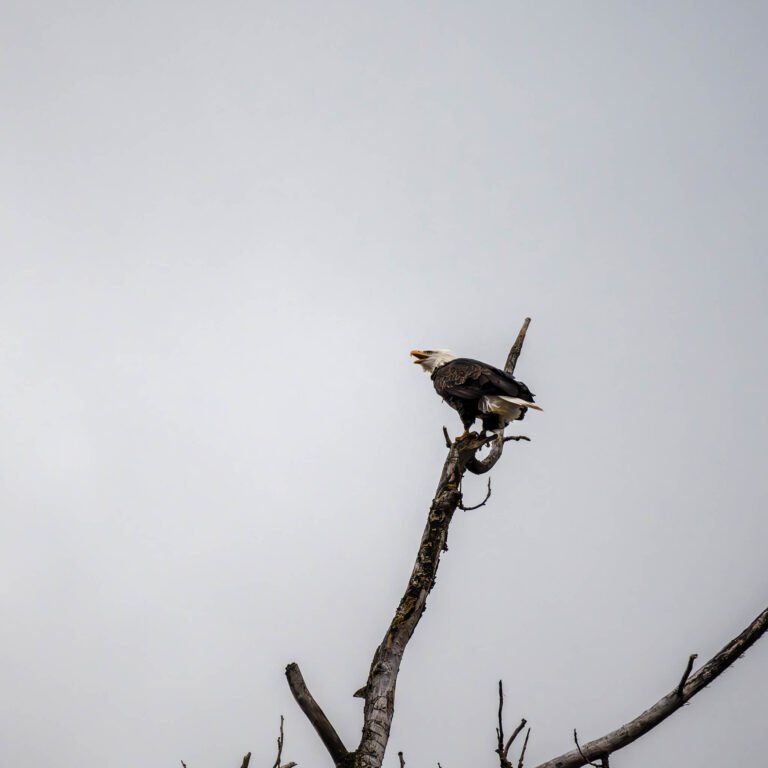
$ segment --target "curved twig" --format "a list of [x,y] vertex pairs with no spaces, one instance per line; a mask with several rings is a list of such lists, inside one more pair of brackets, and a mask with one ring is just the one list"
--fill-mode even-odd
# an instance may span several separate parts
[[478,509],[486,504],[489,499],[491,495],[491,480],[489,476],[487,484],[487,492],[485,497],[482,502],[476,505],[468,507],[464,505],[462,500],[459,501],[458,506],[460,510],[467,511],[472,511]]
[[593,763],[587,759],[582,750],[578,740],[577,730],[578,729],[574,728],[573,733],[573,738],[578,751],[582,758],[586,763],[594,768],[600,768],[596,763]]

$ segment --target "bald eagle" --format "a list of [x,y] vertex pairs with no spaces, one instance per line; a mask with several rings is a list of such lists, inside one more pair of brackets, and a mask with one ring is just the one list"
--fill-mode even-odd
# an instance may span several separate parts
[[445,402],[458,412],[466,434],[477,418],[482,420],[483,428],[500,434],[510,421],[523,419],[528,409],[543,410],[533,402],[534,396],[525,384],[515,379],[512,375],[485,363],[471,359],[458,357],[449,350],[412,350],[410,354],[414,360],[432,379],[435,389]]

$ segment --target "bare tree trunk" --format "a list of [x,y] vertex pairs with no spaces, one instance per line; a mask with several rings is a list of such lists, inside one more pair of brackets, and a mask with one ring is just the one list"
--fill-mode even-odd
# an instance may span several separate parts
[[396,682],[404,651],[425,609],[427,597],[434,586],[441,555],[445,551],[449,526],[456,508],[461,502],[460,484],[468,464],[485,441],[469,438],[452,444],[442,471],[436,494],[432,503],[414,567],[405,592],[383,640],[374,655],[365,692],[364,722],[361,742],[356,752],[355,765],[360,768],[379,768],[383,760],[393,718]]

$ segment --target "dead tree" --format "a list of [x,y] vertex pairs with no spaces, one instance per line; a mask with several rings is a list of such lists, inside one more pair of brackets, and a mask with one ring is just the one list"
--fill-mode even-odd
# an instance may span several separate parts
[[[399,669],[407,645],[425,609],[427,598],[434,586],[441,555],[446,551],[449,526],[456,509],[471,509],[463,505],[461,487],[465,473],[486,474],[501,458],[504,446],[508,441],[529,440],[522,436],[488,438],[475,432],[451,442],[444,428],[448,452],[430,508],[413,569],[407,587],[381,643],[374,652],[366,685],[355,694],[365,699],[361,740],[354,750],[348,749],[308,689],[298,665],[292,662],[286,669],[288,684],[297,703],[318,734],[337,768],[380,768],[387,748],[395,707],[395,692]],[[695,654],[691,656],[680,681],[672,691],[634,719],[602,737],[581,745],[574,730],[575,749],[541,764],[536,768],[579,768],[588,764],[608,768],[610,755],[639,738],[668,717],[714,680],[760,638],[768,627],[768,609],[765,609],[748,627],[694,673]],[[509,758],[510,746],[526,724],[523,720],[507,741],[503,736],[503,690],[500,682],[496,751],[502,768],[514,768]],[[524,342],[530,319],[526,318],[506,361],[505,371],[513,373]],[[528,728],[517,767],[522,768],[530,730]],[[482,458],[477,453],[487,446],[488,454]],[[486,503],[490,495],[490,482],[487,495],[479,507]],[[405,761],[399,752],[401,767]]]

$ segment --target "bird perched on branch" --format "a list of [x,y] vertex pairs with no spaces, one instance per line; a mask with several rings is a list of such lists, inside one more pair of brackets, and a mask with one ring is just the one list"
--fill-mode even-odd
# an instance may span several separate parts
[[451,350],[412,350],[410,354],[414,360],[432,379],[435,389],[445,402],[458,412],[467,435],[476,418],[482,419],[483,429],[501,434],[510,421],[523,419],[528,409],[543,410],[533,402],[534,396],[525,384],[517,380],[511,375],[495,367],[473,359],[457,357]]

